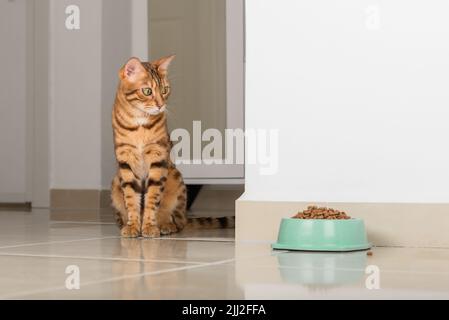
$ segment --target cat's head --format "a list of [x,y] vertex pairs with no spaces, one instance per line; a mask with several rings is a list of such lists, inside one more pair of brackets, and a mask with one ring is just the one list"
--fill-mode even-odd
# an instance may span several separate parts
[[142,62],[137,58],[131,58],[119,71],[120,84],[119,88],[130,105],[137,108],[150,115],[156,115],[165,111],[167,100],[170,94],[170,86],[167,75],[169,66],[175,56],[173,55],[150,62]]

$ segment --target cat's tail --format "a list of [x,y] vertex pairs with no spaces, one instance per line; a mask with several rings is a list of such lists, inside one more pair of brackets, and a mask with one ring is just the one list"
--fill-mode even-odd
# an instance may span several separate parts
[[219,218],[211,217],[193,217],[187,218],[187,223],[185,227],[187,229],[218,229],[235,228],[235,216],[227,216],[225,217],[217,217]]

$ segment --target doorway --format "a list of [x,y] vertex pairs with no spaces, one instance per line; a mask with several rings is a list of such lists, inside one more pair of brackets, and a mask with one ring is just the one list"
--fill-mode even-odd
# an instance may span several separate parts
[[[176,54],[176,58],[170,71],[169,76],[173,88],[168,107],[170,130],[185,129],[189,134],[191,141],[190,163],[178,164],[188,184],[243,184],[244,170],[243,163],[239,163],[237,157],[230,163],[205,163],[209,155],[217,160],[217,155],[201,152],[211,140],[204,139],[203,132],[208,129],[212,129],[222,138],[219,159],[226,157],[226,129],[243,129],[244,102],[243,97],[244,53],[243,1],[215,0],[149,0],[148,6],[149,18],[149,46],[150,60],[171,54]],[[233,144],[233,152],[243,152],[243,142],[236,139]],[[195,139],[200,139],[198,153],[194,149]]]

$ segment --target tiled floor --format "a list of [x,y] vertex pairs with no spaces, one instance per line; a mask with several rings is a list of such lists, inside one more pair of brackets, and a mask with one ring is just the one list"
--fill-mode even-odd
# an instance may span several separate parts
[[[341,253],[315,253],[272,251],[268,243],[234,243],[232,230],[212,230],[180,233],[176,236],[150,240],[136,239],[121,239],[108,211],[100,212],[49,212],[45,210],[35,210],[31,212],[11,211],[0,211],[0,298],[7,299],[227,299],[260,299],[395,298],[449,298],[449,249],[403,248],[373,248],[373,256],[367,256],[365,252]],[[65,273],[68,266],[79,267],[80,289],[68,290],[65,282],[74,276]],[[379,284],[380,289],[368,289],[367,284]],[[378,269],[380,277],[374,278]]]

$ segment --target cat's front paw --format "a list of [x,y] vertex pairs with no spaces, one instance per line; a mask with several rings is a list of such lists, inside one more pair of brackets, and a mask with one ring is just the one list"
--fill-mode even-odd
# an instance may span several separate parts
[[160,229],[156,226],[151,225],[147,224],[142,227],[142,236],[148,238],[152,238],[159,237],[160,235]]
[[164,235],[168,235],[174,233],[176,233],[178,230],[175,224],[170,222],[169,223],[165,223],[160,225],[160,233]]
[[122,237],[131,238],[135,238],[139,236],[140,232],[140,226],[137,224],[130,224],[132,225],[127,225],[122,228],[121,231],[121,235]]

